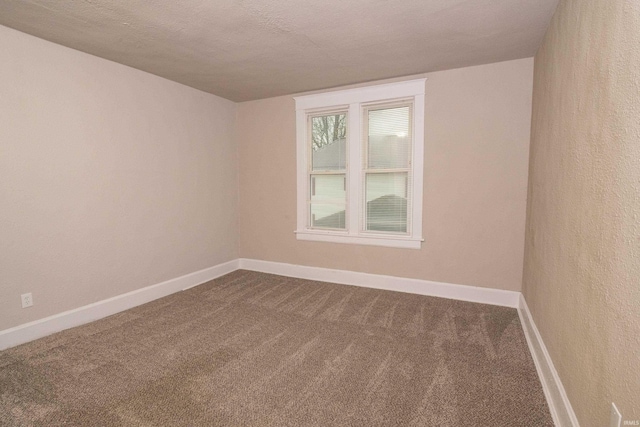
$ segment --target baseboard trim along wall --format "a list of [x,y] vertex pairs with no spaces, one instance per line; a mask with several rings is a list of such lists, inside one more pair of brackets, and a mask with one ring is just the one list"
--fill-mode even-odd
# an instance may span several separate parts
[[209,281],[238,269],[238,259],[231,261],[185,275],[160,283],[90,304],[12,328],[0,331],[0,350],[21,344],[67,329],[100,319],[126,310]]
[[523,295],[521,294],[519,300],[519,304],[518,311],[525,336],[541,382],[554,422],[557,427],[579,427],[579,423],[566,394],[563,386],[540,334],[534,322]]
[[238,269],[243,269],[306,279],[432,296],[488,304],[518,308],[520,293],[511,291],[446,283],[341,270],[296,265],[249,259],[236,259],[225,263],[127,293],[18,326],[0,332],[0,350],[24,343],[70,328],[97,320],[214,279]]
[[535,364],[555,425],[559,427],[579,427],[577,419],[550,357],[534,322],[524,298],[520,292],[453,284],[416,279],[379,275],[352,271],[338,270],[240,258],[163,282],[8,329],[0,332],[0,350],[21,344],[67,329],[91,322],[204,283],[239,269],[249,270],[305,279],[446,298],[509,307],[517,309],[527,342]]
[[305,266],[274,262],[240,258],[238,268],[298,278],[380,289],[446,298],[488,304],[518,308],[520,292],[488,288],[484,288],[424,280],[372,274],[359,272]]

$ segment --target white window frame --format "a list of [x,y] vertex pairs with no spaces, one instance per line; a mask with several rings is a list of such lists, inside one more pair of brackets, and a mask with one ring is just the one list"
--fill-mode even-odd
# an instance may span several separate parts
[[[425,79],[412,80],[294,97],[296,105],[297,175],[297,228],[295,232],[298,240],[303,240],[383,246],[402,248],[420,249],[422,241],[423,172],[424,164],[424,113]],[[410,226],[407,234],[397,234],[369,231],[364,231],[360,222],[363,217],[364,202],[363,163],[364,150],[363,135],[363,109],[373,103],[399,102],[404,100],[412,102],[412,124],[411,171],[410,176],[412,192],[408,204],[408,219]],[[315,113],[334,110],[347,111],[347,171],[346,230],[312,229],[309,225],[308,183],[310,154],[308,116]]]

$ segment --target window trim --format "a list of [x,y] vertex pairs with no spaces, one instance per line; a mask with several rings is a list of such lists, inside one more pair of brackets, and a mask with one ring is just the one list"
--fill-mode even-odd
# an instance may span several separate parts
[[[423,176],[424,162],[424,98],[426,78],[294,97],[296,106],[297,208],[297,228],[295,232],[298,240],[344,243],[420,249],[422,241]],[[402,235],[360,230],[360,223],[363,185],[362,178],[362,169],[364,152],[362,135],[363,129],[363,109],[369,104],[376,104],[404,100],[413,101],[411,122],[413,138],[411,150],[411,172],[412,192],[408,220],[411,224],[410,234]],[[307,144],[308,126],[308,115],[324,111],[335,111],[340,109],[348,111],[347,120],[347,191],[346,204],[347,208],[346,231],[313,229],[308,226],[308,208],[307,204],[309,155]]]

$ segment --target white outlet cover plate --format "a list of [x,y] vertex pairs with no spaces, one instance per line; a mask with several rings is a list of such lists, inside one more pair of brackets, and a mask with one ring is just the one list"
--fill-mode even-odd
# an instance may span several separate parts
[[26,308],[32,306],[33,304],[33,300],[32,293],[21,294],[22,308]]

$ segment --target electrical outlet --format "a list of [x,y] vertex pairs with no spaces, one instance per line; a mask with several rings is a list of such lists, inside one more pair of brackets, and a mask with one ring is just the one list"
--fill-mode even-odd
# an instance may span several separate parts
[[22,308],[24,308],[31,307],[33,304],[33,300],[32,293],[21,294]]
[[612,401],[611,405],[610,420],[610,427],[621,427],[622,416],[621,415],[615,404]]

